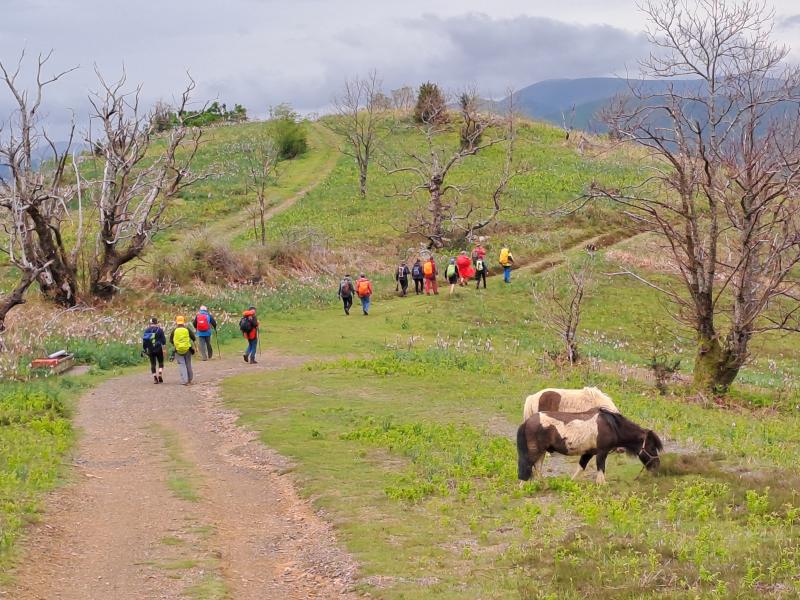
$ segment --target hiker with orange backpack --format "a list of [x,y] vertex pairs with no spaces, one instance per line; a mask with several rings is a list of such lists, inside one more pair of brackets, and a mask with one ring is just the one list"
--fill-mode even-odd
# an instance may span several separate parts
[[429,296],[432,290],[435,295],[438,295],[438,284],[436,278],[438,274],[434,258],[432,255],[423,263],[423,274],[425,281],[425,294]]
[[217,323],[206,307],[203,305],[193,320],[193,325],[197,336],[202,362],[211,359],[213,355],[213,348],[211,343],[212,329],[215,334],[217,330]]
[[256,358],[256,354],[258,346],[258,342],[259,328],[260,324],[256,316],[256,307],[250,306],[247,310],[243,312],[243,316],[240,320],[240,330],[247,341],[248,345],[243,356],[245,363],[257,364]]
[[366,317],[368,315],[371,301],[371,296],[373,293],[373,288],[371,283],[362,272],[356,282],[356,292],[361,302],[363,313]]

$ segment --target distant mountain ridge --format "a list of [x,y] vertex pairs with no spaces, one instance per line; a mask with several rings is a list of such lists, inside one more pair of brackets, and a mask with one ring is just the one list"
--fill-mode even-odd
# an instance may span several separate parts
[[[605,129],[596,118],[597,112],[610,102],[616,95],[629,91],[632,84],[646,93],[665,92],[670,84],[678,89],[698,88],[699,80],[628,80],[620,78],[602,77],[593,78],[563,79],[546,80],[533,84],[515,92],[515,103],[519,111],[532,118],[547,121],[558,125],[562,125],[562,115],[570,111],[574,104],[575,108],[574,128],[590,131],[601,131]],[[503,99],[502,104],[506,103],[508,99]]]

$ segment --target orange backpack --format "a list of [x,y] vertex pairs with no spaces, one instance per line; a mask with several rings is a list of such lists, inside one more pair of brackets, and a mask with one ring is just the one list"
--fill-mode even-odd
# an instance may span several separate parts
[[357,284],[357,293],[360,297],[364,297],[370,293],[369,288],[370,285],[368,279],[360,279]]
[[429,277],[433,275],[433,265],[432,261],[429,260],[424,263],[423,270],[423,274],[427,277]]

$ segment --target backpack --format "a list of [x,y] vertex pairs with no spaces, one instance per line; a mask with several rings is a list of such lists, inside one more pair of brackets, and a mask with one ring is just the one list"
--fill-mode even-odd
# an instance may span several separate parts
[[340,284],[340,295],[344,297],[348,297],[352,295],[352,287],[351,282],[347,279],[343,279]]
[[479,272],[483,271],[484,267],[484,264],[483,259],[478,258],[476,262],[476,270]]
[[398,266],[398,279],[403,279],[407,278],[407,276],[405,272],[405,268],[404,266],[400,266],[399,268]]
[[209,316],[206,312],[202,312],[197,314],[196,321],[196,328],[198,332],[207,332],[210,328],[210,323]]
[[508,248],[503,248],[500,254],[499,261],[501,265],[506,266],[509,262],[509,256],[510,252]]
[[370,294],[369,287],[369,281],[366,279],[360,279],[357,284],[357,293],[360,297],[364,297]]
[[477,248],[473,249],[471,256],[473,263],[475,263],[479,258],[479,256]]
[[456,265],[454,264],[449,264],[447,268],[446,269],[445,275],[449,278],[450,278],[456,275],[457,269]]
[[418,279],[422,278],[422,268],[420,264],[419,263],[415,263],[412,268],[412,276],[414,279]]
[[160,348],[160,343],[158,342],[157,335],[158,329],[152,329],[148,327],[144,332],[142,338],[142,344],[143,350],[149,353],[156,353]]
[[252,317],[248,316],[243,316],[240,320],[239,325],[240,331],[246,334],[251,333],[255,327]]
[[432,261],[429,260],[424,263],[423,272],[426,277],[431,277],[433,274],[433,265]]
[[185,355],[192,348],[191,339],[189,331],[186,327],[180,326],[175,329],[173,335],[173,342],[176,352],[181,355]]

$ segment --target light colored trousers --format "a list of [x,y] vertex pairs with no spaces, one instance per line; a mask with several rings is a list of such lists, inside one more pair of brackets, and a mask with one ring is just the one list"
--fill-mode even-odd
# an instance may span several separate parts
[[191,352],[188,352],[184,355],[176,353],[176,362],[178,366],[181,382],[183,384],[189,383],[193,380],[192,359]]

